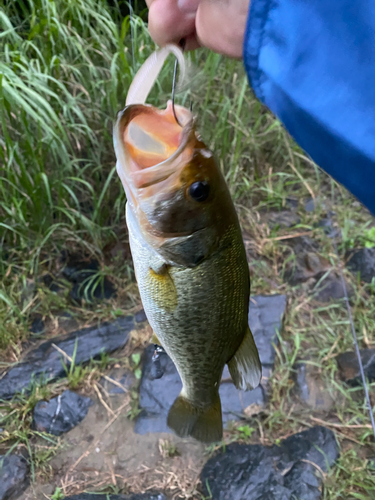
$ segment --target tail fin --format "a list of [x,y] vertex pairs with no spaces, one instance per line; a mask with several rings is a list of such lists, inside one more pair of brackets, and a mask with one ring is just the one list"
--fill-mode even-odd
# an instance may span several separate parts
[[220,395],[218,393],[213,403],[210,407],[203,409],[196,407],[180,394],[176,399],[169,412],[167,422],[168,426],[175,431],[178,436],[183,437],[191,436],[199,441],[206,443],[216,442],[222,440],[223,430]]

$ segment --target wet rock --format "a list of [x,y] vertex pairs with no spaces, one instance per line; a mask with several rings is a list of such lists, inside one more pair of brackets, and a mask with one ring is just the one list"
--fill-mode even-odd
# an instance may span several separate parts
[[287,207],[291,209],[297,209],[299,204],[299,199],[297,198],[291,197],[287,197],[285,201]]
[[352,252],[348,252],[346,257],[350,257],[347,263],[348,269],[355,275],[359,273],[362,281],[370,283],[375,276],[375,248],[363,248]]
[[61,288],[57,282],[56,278],[51,274],[50,273],[46,273],[46,274],[42,276],[43,283],[53,292],[59,292]]
[[[362,385],[362,384],[357,356],[355,352],[350,351],[338,355],[336,358],[341,377],[344,381],[352,385]],[[360,353],[365,375],[371,382],[375,381],[375,349],[362,349]]]
[[[129,370],[122,368],[116,368],[109,373],[108,372],[107,378],[102,378],[100,382],[102,386],[103,386],[107,393],[112,394],[123,394],[127,392],[136,386],[137,380],[133,372]],[[121,387],[118,385],[120,383]],[[110,381],[113,380],[113,382]]]
[[41,432],[46,432],[58,436],[68,431],[80,423],[86,416],[89,408],[93,403],[91,399],[80,395],[71,391],[67,390],[60,395],[52,399],[48,402],[44,401],[39,401],[35,407],[34,411],[33,420],[34,428]]
[[43,333],[45,326],[42,317],[38,315],[33,320],[31,324],[30,331],[32,333],[37,335]]
[[280,446],[264,447],[260,445],[247,445],[236,443],[226,446],[225,452],[220,451],[206,463],[200,475],[205,495],[210,493],[215,500],[293,500],[297,499],[306,500],[317,500],[321,498],[321,485],[323,479],[320,474],[319,469],[325,472],[334,464],[339,455],[338,447],[333,432],[323,427],[314,427],[306,431],[291,436],[283,441]]
[[320,256],[314,251],[298,249],[299,245],[297,245],[297,249],[293,248],[296,256],[295,260],[288,263],[284,274],[284,278],[291,286],[295,286],[312,278],[318,279],[320,277],[331,267],[328,261]]
[[[318,301],[323,303],[327,303],[333,300],[337,300],[345,298],[345,291],[340,277],[332,273],[330,273],[319,285],[318,289],[315,293],[314,298]],[[349,297],[353,295],[354,291],[353,287],[345,279],[345,283],[348,296]]]
[[136,421],[134,431],[139,434],[145,434],[149,432],[171,432],[166,423],[168,412],[174,401],[181,391],[182,385],[180,378],[174,364],[170,358],[164,352],[160,357],[161,370],[163,374],[162,378],[155,378],[154,370],[155,370],[152,358],[155,346],[151,345],[146,348],[143,358],[142,377],[140,387],[140,394],[139,405],[142,410]]
[[278,345],[277,331],[281,331],[282,323],[287,303],[287,299],[286,295],[278,295],[264,296],[261,295],[257,296],[252,296],[250,300],[249,315],[249,325],[259,352],[260,359],[263,367],[273,368],[276,353],[273,345]]
[[316,206],[317,199],[315,202],[313,198],[311,198],[305,203],[304,207],[306,212],[313,212],[315,210]]
[[64,254],[63,259],[65,263],[62,273],[65,278],[74,284],[69,296],[75,301],[80,303],[84,299],[88,301],[108,299],[115,295],[116,290],[112,282],[106,277],[98,277],[100,266],[98,260],[92,258],[88,259],[78,254]]
[[167,500],[164,494],[160,493],[152,493],[148,493],[140,494],[122,495],[96,494],[84,493],[64,498],[63,500]]
[[229,421],[236,421],[244,418],[244,415],[259,413],[266,404],[266,396],[264,388],[260,385],[255,389],[251,391],[238,391],[233,384],[231,380],[229,371],[227,366],[225,366],[219,391],[221,402],[222,400],[222,417],[224,426]]
[[328,218],[324,218],[319,221],[315,227],[317,227],[322,228],[325,234],[330,238],[334,238],[339,237],[341,233],[340,229],[333,226],[332,219]]
[[0,455],[0,500],[9,500],[21,494],[27,487],[29,482],[28,479],[28,466],[26,460],[22,457],[15,455]]
[[99,326],[95,326],[72,332],[68,335],[43,342],[40,346],[29,353],[22,362],[10,369],[0,380],[0,399],[10,399],[18,392],[28,389],[31,383],[36,380],[46,382],[65,376],[65,371],[62,361],[69,367],[71,363],[52,344],[56,346],[71,358],[76,348],[75,357],[75,363],[80,364],[86,362],[103,354],[111,352],[124,346],[128,340],[130,332],[134,329],[134,316],[126,316],[109,323],[104,323]]
[[135,320],[138,324],[139,323],[147,321],[147,318],[144,310],[142,308],[142,310],[137,312],[135,315]]
[[295,391],[301,400],[310,407],[315,409],[327,411],[330,410],[335,403],[334,399],[328,391],[323,381],[317,372],[317,368],[313,365],[302,362],[298,362],[295,367],[296,372],[295,375]]
[[279,212],[268,214],[267,220],[268,218],[268,224],[270,228],[281,227],[285,227],[289,228],[294,226],[300,223],[301,221],[300,217],[294,212],[290,211],[283,211]]

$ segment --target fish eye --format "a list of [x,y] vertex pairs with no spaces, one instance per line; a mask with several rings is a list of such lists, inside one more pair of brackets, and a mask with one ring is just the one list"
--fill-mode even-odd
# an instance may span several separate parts
[[198,181],[190,185],[189,190],[189,194],[191,198],[198,202],[202,202],[206,200],[208,198],[210,189],[209,184],[205,181]]

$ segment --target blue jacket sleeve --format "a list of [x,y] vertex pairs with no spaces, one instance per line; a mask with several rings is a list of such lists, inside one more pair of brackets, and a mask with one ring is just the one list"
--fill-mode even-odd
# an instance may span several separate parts
[[375,215],[375,3],[367,0],[343,0],[339,1],[319,0],[252,0],[247,25],[244,46],[244,61],[249,80],[257,96],[283,123],[288,131],[317,164],[348,189]]

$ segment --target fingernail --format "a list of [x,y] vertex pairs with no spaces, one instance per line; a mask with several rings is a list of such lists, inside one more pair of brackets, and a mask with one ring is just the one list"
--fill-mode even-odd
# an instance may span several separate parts
[[201,0],[178,0],[177,3],[178,7],[182,12],[187,13],[194,13],[197,11],[200,1]]

